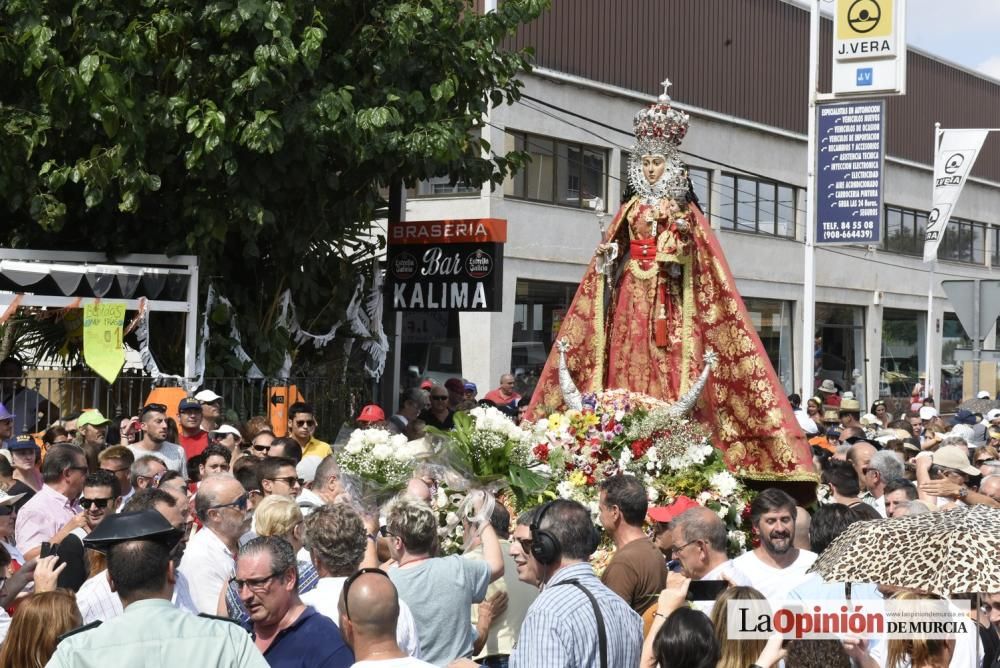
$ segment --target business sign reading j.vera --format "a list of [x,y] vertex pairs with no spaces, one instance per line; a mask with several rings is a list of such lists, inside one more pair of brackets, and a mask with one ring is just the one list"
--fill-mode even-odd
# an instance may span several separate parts
[[879,244],[882,223],[884,164],[885,114],[884,100],[839,102],[818,106],[818,139],[816,203],[816,243]]
[[495,312],[502,309],[503,247],[506,237],[506,221],[497,219],[478,219],[454,221],[427,221],[402,223],[390,230],[387,252],[387,288],[393,309],[400,311],[432,311],[441,310]]

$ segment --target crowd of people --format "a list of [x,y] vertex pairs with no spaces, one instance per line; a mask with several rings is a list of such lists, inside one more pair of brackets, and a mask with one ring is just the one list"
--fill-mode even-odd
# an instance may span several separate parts
[[[644,481],[625,474],[602,480],[597,513],[572,500],[556,499],[518,514],[484,493],[464,520],[465,553],[440,554],[438,510],[433,506],[438,481],[421,474],[381,509],[354,499],[330,444],[318,438],[315,408],[302,402],[288,407],[287,438],[262,416],[239,425],[224,422],[224,397],[204,389],[173,407],[147,403],[109,444],[110,422],[97,409],[64,417],[45,432],[40,448],[29,434],[14,434],[15,414],[0,405],[0,567],[5,571],[0,596],[0,667],[150,665],[322,667],[645,667],[848,666],[1000,666],[1000,592],[982,592],[981,635],[948,643],[866,639],[784,641],[780,636],[753,640],[728,638],[725,611],[731,600],[833,599],[845,588],[807,571],[821,553],[853,523],[927,512],[962,504],[1000,505],[1000,410],[978,418],[960,412],[948,422],[920,406],[918,422],[874,412],[881,426],[867,431],[855,401],[841,397],[835,423],[813,431],[821,498],[811,514],[781,488],[762,489],[748,510],[756,544],[742,555],[727,555],[728,528],[715,512],[682,495],[666,506],[650,506]],[[374,405],[363,407],[354,426],[406,433],[430,424],[446,430],[455,411],[477,404],[477,389],[460,381],[405,391],[393,416]],[[518,420],[519,399],[507,377],[483,398]],[[873,584],[853,583],[854,598],[919,595]],[[602,572],[595,572],[590,559],[603,541],[615,549]],[[800,419],[817,419],[815,409],[800,410]],[[819,399],[820,416],[831,405]]]

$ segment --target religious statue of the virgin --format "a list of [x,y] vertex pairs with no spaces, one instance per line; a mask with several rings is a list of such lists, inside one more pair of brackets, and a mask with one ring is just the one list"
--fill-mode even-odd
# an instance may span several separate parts
[[[714,443],[724,450],[730,468],[747,478],[763,480],[814,480],[811,452],[742,301],[720,247],[692,191],[678,148],[688,129],[689,116],[671,105],[667,81],[657,102],[639,111],[634,118],[635,145],[630,152],[628,175],[634,196],[623,204],[604,235],[563,320],[558,337],[566,342],[565,363],[577,388],[583,393],[615,388],[646,394],[669,403],[677,401],[701,375],[705,351],[714,351],[718,359],[691,417],[710,429]],[[539,417],[564,405],[558,377],[558,352],[554,346],[540,377],[531,401],[532,414]]]

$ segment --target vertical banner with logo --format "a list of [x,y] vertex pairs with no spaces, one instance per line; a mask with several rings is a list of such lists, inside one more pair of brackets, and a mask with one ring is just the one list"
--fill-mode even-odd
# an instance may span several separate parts
[[835,96],[905,94],[906,77],[905,0],[836,0],[833,31],[833,60],[832,91]]
[[974,163],[989,131],[982,129],[949,129],[940,131],[935,152],[932,209],[928,215],[923,258],[924,262],[931,262],[935,260],[951,214]]
[[387,288],[393,309],[400,311],[430,311],[437,310],[487,312],[499,312],[502,308],[503,246],[506,240],[506,219],[478,219],[423,221],[405,221],[390,226],[387,253]]

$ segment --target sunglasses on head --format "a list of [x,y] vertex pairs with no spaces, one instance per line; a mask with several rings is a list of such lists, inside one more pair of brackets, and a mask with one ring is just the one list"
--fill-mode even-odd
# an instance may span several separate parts
[[90,499],[84,498],[79,501],[81,507],[85,509],[90,509],[93,505],[100,509],[105,509],[114,498],[102,498]]
[[144,406],[141,411],[141,415],[151,412],[167,413],[167,406],[163,404],[155,403],[151,403]]
[[344,597],[344,613],[348,620],[351,619],[348,606],[349,592],[351,586],[355,580],[367,573],[379,574],[388,578],[388,574],[380,569],[376,568],[362,568],[349,577],[345,582],[343,589]]

